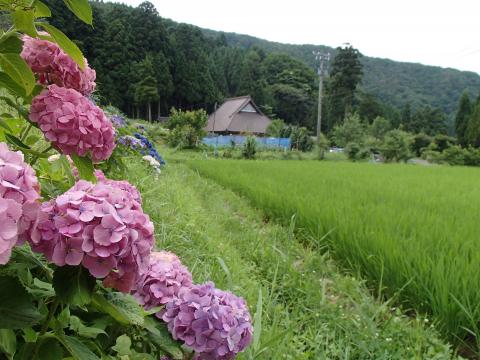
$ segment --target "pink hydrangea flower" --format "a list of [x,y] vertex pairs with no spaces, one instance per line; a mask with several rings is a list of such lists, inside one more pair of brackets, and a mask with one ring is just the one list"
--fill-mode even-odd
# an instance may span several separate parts
[[4,265],[9,261],[12,249],[16,244],[18,237],[18,223],[22,214],[22,208],[20,204],[11,199],[0,198],[0,223],[2,224],[0,228],[0,264]]
[[31,37],[24,34],[23,39],[24,43],[21,55],[33,71],[38,74],[38,79],[40,83],[44,85],[55,84],[59,86],[74,89],[84,95],[89,95],[94,91],[96,84],[95,85],[96,74],[94,70],[89,67],[86,59],[84,59],[85,63],[85,67],[82,71],[75,61],[60,48],[57,44],[50,41]]
[[166,304],[166,308],[156,315],[167,323],[168,328],[174,339],[182,341],[196,353],[196,359],[207,360],[213,360],[218,359],[223,360],[232,359],[247,347],[251,341],[253,332],[251,317],[247,306],[244,300],[227,291],[223,291],[215,288],[213,283],[209,282],[204,284],[181,289],[177,298]]
[[144,306],[146,310],[163,305],[171,301],[178,296],[178,294],[183,287],[188,287],[192,286],[192,276],[186,267],[182,265],[179,258],[176,255],[169,252],[162,251],[160,252],[151,252],[148,271],[144,274],[138,283],[134,295],[142,306]]
[[83,157],[90,153],[93,161],[97,162],[108,159],[115,148],[114,129],[111,123],[100,108],[76,91],[72,89],[61,88],[56,85],[51,85],[33,99],[30,115],[30,120],[38,124],[47,139],[52,142],[54,146],[67,155],[76,154]]
[[0,143],[0,253],[0,264],[6,264],[10,257],[12,247],[17,243],[25,241],[29,231],[36,218],[39,206],[40,190],[38,182],[34,171],[29,165],[24,162],[24,158],[21,152],[10,151],[5,143]]
[[87,268],[92,276],[104,279],[104,284],[124,292],[130,292],[134,287],[136,283],[148,268],[149,255],[153,245],[153,225],[148,216],[144,214],[139,203],[135,200],[131,194],[117,187],[103,183],[93,184],[86,181],[80,180],[68,191],[54,200],[43,204],[30,241],[33,250],[44,254],[48,260],[59,266],[70,265],[81,265]]
[[100,182],[113,186],[130,193],[134,199],[136,201],[141,204],[142,202],[141,195],[137,188],[133,185],[128,182],[129,181],[120,180],[116,180],[108,179],[101,170],[96,169],[94,173],[94,174],[97,179],[99,183]]

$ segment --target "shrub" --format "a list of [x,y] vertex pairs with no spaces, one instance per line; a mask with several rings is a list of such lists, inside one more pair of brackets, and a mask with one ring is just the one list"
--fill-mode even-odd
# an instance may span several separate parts
[[294,126],[296,127],[292,127],[291,134],[290,136],[292,148],[303,152],[307,152],[312,150],[314,144],[313,140],[309,134],[308,135],[308,130],[304,127],[298,127]]
[[364,142],[360,143],[355,142],[351,142],[346,145],[346,146],[344,151],[348,158],[349,159],[353,161],[364,160],[372,156],[373,152],[371,146],[370,146]]
[[380,148],[380,151],[386,161],[407,161],[411,156],[410,147],[411,141],[411,137],[408,133],[401,130],[396,129],[390,131],[386,134],[383,142]]
[[423,133],[419,133],[419,134],[414,135],[412,139],[411,148],[412,152],[417,156],[421,156],[422,152],[432,143],[433,139],[429,136]]
[[328,151],[328,150],[330,146],[330,142],[326,136],[322,133],[320,133],[320,137],[317,141],[316,148],[317,146],[317,157],[319,160],[323,160],[325,157],[325,152]]
[[356,160],[357,158],[358,153],[359,153],[361,148],[359,143],[355,142],[350,142],[345,146],[344,151],[345,153],[350,160]]
[[372,136],[378,139],[383,139],[383,138],[388,131],[392,128],[391,124],[389,120],[379,116],[374,119],[374,120],[370,127],[369,131]]
[[252,136],[248,136],[243,146],[242,154],[245,159],[254,159],[256,154],[257,148],[256,138]]
[[267,136],[272,137],[282,137],[282,134],[285,127],[285,124],[283,120],[279,119],[274,119],[269,125],[266,130],[266,132]]
[[205,110],[187,111],[172,109],[170,114],[170,118],[167,124],[167,128],[171,130],[171,131],[167,138],[167,141],[170,146],[180,148],[195,148],[200,144],[200,140],[206,135],[204,129],[207,123],[208,117]]
[[465,165],[470,166],[480,166],[480,149],[469,146],[466,150],[465,153]]
[[442,160],[451,165],[465,165],[465,161],[467,150],[457,145],[453,145],[444,150],[441,154],[441,156]]
[[343,124],[335,126],[333,133],[333,137],[335,144],[341,147],[345,147],[348,143],[353,142],[361,143],[363,138],[366,134],[366,130],[365,126],[362,122],[358,114],[351,114],[346,117]]
[[439,134],[434,137],[433,141],[436,146],[436,149],[441,152],[443,152],[443,151],[451,146],[456,144],[456,139],[447,135]]

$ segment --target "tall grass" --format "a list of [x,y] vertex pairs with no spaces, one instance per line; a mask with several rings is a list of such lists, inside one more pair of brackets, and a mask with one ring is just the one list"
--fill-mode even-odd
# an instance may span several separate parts
[[373,300],[362,281],[340,274],[326,253],[320,254],[314,246],[302,246],[301,241],[308,242],[306,238],[297,238],[296,218],[289,219],[286,226],[264,221],[262,212],[253,209],[247,201],[182,165],[170,162],[157,181],[141,164],[129,164],[129,178],[142,192],[144,207],[155,223],[157,247],[176,252],[190,268],[197,283],[212,278],[218,287],[230,290],[246,298],[254,320],[255,334],[253,344],[239,359],[420,359],[428,358],[449,359],[453,356],[448,346],[440,340],[437,333],[420,318],[412,320],[392,309],[390,303]]
[[246,196],[269,215],[287,221],[295,214],[299,225],[310,232],[316,240],[324,238],[337,259],[358,271],[377,284],[380,293],[390,296],[396,295],[408,307],[433,315],[441,330],[457,343],[465,341],[478,347],[480,334],[480,222],[480,169],[453,167],[424,167],[408,165],[387,165],[301,161],[209,161],[188,162],[191,167]]

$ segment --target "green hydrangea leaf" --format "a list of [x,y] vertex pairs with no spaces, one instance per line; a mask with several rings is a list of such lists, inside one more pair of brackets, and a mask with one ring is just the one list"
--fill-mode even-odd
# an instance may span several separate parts
[[87,157],[80,157],[76,155],[71,155],[71,157],[74,163],[78,170],[79,176],[82,179],[95,183],[96,179],[94,173],[94,167],[92,161]]
[[55,270],[52,283],[56,293],[60,300],[67,304],[81,306],[91,302],[93,292],[96,282],[95,278],[91,276],[87,270],[81,266],[64,266],[58,268]]
[[90,25],[92,25],[93,16],[92,15],[92,10],[88,1],[89,0],[64,0],[65,5],[80,19],[84,22]]
[[2,276],[0,279],[0,329],[18,329],[37,324],[42,317],[40,313],[34,304],[32,298],[17,278],[6,276]]
[[35,8],[34,13],[36,18],[51,17],[51,12],[47,5],[42,2],[38,0],[36,0],[34,4]]
[[72,355],[73,359],[78,360],[99,360],[99,358],[83,343],[78,339],[72,336],[60,335],[62,336],[57,336],[58,339],[69,353]]
[[42,27],[50,34],[51,38],[48,40],[52,40],[58,44],[78,65],[82,71],[85,67],[85,60],[81,51],[76,44],[71,41],[64,33],[52,25],[42,22],[37,22],[36,25]]
[[30,94],[33,89],[35,85],[35,79],[33,74],[31,70],[23,59],[16,53],[6,53],[0,52],[0,66],[2,69],[11,79],[24,88],[27,94]]
[[142,326],[144,323],[144,315],[143,310],[135,299],[130,295],[119,293],[105,293],[104,295],[97,293],[94,294],[92,303],[95,308],[99,311],[107,314],[120,323],[127,325],[137,325]]

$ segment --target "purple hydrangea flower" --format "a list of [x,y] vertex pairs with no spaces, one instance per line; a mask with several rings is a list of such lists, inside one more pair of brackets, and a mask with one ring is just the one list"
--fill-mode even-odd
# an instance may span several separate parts
[[190,287],[192,284],[192,276],[186,267],[182,265],[179,258],[175,254],[164,251],[159,252],[152,252],[150,255],[149,268],[138,283],[134,296],[138,299],[139,303],[144,306],[147,311],[154,307],[163,305],[171,301],[178,296],[178,294],[183,287]]
[[133,150],[137,150],[145,147],[145,146],[142,142],[142,141],[130,135],[126,135],[118,138],[118,142],[123,145],[129,147]]
[[130,292],[148,267],[149,254],[153,246],[153,225],[148,216],[143,213],[140,203],[128,192],[114,185],[103,182],[96,184],[80,180],[69,191],[49,202],[43,203],[31,235],[30,243],[34,251],[44,254],[48,260],[59,266],[82,264],[95,278],[104,278],[104,285],[124,292]]
[[[139,191],[136,187],[125,180],[114,180],[106,178],[106,177],[102,170],[97,169],[93,172],[98,181],[103,183],[120,189],[129,193],[133,198],[136,201],[140,204],[142,203],[141,195]],[[76,172],[78,172],[75,167]]]
[[183,341],[186,345],[194,350],[198,359],[205,360],[225,360],[232,359],[247,347],[251,341],[253,331],[251,317],[247,306],[244,300],[227,291],[223,291],[215,288],[211,281],[201,285],[195,285],[189,288],[182,288],[177,298],[167,304],[165,309],[156,315],[168,323],[168,328],[174,339]]
[[110,117],[110,119],[115,128],[121,128],[126,126],[126,120],[122,116],[116,115],[114,115]]

